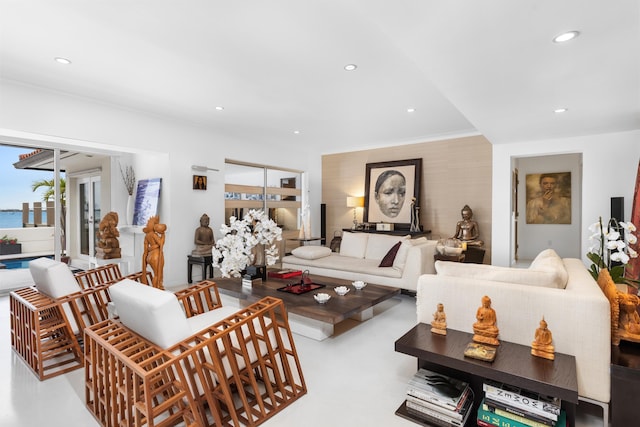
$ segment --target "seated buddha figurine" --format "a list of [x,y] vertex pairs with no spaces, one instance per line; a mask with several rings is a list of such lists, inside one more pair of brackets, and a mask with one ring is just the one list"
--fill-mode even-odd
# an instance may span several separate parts
[[482,247],[485,243],[479,239],[479,228],[478,223],[473,219],[473,210],[466,204],[461,211],[462,220],[457,222],[455,234],[453,238],[457,239],[466,244],[466,246],[477,246]]
[[214,235],[213,231],[209,226],[210,220],[208,214],[203,214],[200,219],[200,227],[196,228],[194,239],[195,247],[192,251],[192,256],[212,256],[212,250],[214,243]]
[[531,345],[531,353],[532,355],[552,360],[554,360],[555,347],[552,344],[552,334],[548,327],[547,322],[542,318],[538,327],[535,332],[534,340]]
[[497,338],[499,331],[498,327],[496,326],[497,318],[495,311],[491,306],[491,299],[486,295],[482,297],[482,306],[478,308],[476,315],[477,322],[473,323],[473,330],[474,332],[473,341],[491,345],[498,346],[499,342]]
[[446,335],[446,326],[447,328],[446,319],[446,314],[444,311],[444,307],[442,303],[438,303],[436,312],[433,315],[434,320],[430,323],[432,327],[430,332],[442,335]]

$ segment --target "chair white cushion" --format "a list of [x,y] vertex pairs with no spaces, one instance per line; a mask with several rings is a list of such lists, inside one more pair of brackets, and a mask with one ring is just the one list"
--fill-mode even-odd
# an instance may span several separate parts
[[179,302],[173,293],[154,288],[129,279],[124,279],[109,288],[109,292],[120,320],[125,326],[162,348],[167,348],[189,337],[192,332]]
[[365,233],[360,233],[344,232],[342,238],[340,249],[340,255],[345,256],[357,258],[364,258],[366,251],[369,234]]
[[291,253],[295,256],[299,258],[312,260],[330,256],[332,252],[330,248],[321,246],[300,246],[300,247],[293,249]]
[[81,289],[74,276],[67,264],[53,260],[49,258],[39,258],[29,262],[29,269],[37,289],[41,292],[53,298],[58,298],[80,291]]
[[532,263],[531,267],[527,269],[496,266],[480,264],[461,263],[442,261],[436,261],[435,266],[437,273],[441,275],[493,281],[543,287],[565,289],[568,278],[568,274],[562,260],[553,250],[548,249]]

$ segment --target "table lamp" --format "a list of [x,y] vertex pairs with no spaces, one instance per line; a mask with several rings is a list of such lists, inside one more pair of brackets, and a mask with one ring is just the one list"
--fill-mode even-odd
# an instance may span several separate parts
[[351,196],[347,197],[347,207],[349,207],[353,208],[353,224],[352,229],[356,230],[357,226],[357,208],[360,207],[364,207],[364,197],[360,196],[361,197],[354,197]]

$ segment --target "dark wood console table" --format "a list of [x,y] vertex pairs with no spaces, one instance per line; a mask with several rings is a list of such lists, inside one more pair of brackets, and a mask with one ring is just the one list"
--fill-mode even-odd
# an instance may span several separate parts
[[[532,356],[529,347],[503,341],[498,348],[496,359],[491,363],[465,357],[464,351],[468,343],[472,341],[472,334],[449,329],[446,336],[432,334],[430,325],[422,323],[417,325],[395,342],[395,351],[416,357],[419,368],[424,368],[469,382],[474,392],[475,397],[474,408],[478,407],[484,395],[482,388],[483,380],[489,379],[562,399],[562,406],[567,414],[568,425],[575,425],[575,407],[578,403],[578,391],[575,356],[556,353],[554,361]],[[403,403],[395,414],[424,425],[425,422],[414,418],[407,412]],[[465,426],[476,426],[476,418],[474,409]]]
[[382,234],[400,236],[404,236],[409,235],[413,238],[421,237],[423,236],[427,237],[431,234],[431,230],[425,230],[414,232],[408,230],[404,230],[400,229],[399,230],[383,231],[372,229],[364,230],[366,229],[357,229],[343,228],[342,231],[345,232],[352,232],[356,233],[359,232],[363,233]]
[[627,426],[636,425],[638,421],[638,397],[640,394],[640,343],[635,343],[622,341],[619,346],[611,346],[611,426]]

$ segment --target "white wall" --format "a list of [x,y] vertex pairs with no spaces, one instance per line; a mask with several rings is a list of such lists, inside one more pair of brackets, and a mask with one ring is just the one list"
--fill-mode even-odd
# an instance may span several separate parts
[[[54,145],[65,145],[69,148],[100,151],[134,153],[137,179],[162,177],[161,204],[160,208],[161,220],[169,226],[165,247],[165,284],[168,286],[186,284],[186,257],[193,248],[193,232],[199,225],[199,217],[206,212],[211,218],[211,225],[219,239],[219,227],[224,217],[224,160],[229,158],[293,169],[305,170],[309,167],[306,147],[301,143],[299,151],[290,147],[285,151],[278,148],[276,143],[238,140],[219,134],[215,130],[194,124],[123,109],[24,85],[0,81],[0,142],[14,140],[16,134],[39,140],[39,145],[45,147],[48,140]],[[207,191],[192,190],[192,164],[218,168],[220,172],[209,171]],[[111,209],[123,214],[126,208],[126,193],[119,174],[112,174],[112,188],[123,193],[119,198],[113,197]],[[320,186],[311,189],[312,193],[320,193]]]
[[589,247],[587,226],[598,220],[599,216],[608,219],[610,215],[610,198],[620,196],[625,197],[625,218],[630,218],[636,175],[640,158],[640,131],[627,132],[507,144],[497,144],[493,146],[493,179],[492,188],[493,198],[492,221],[493,265],[509,266],[512,252],[511,241],[511,170],[513,158],[556,154],[583,153],[581,221],[582,227],[581,253],[584,263],[589,263],[585,256]]

